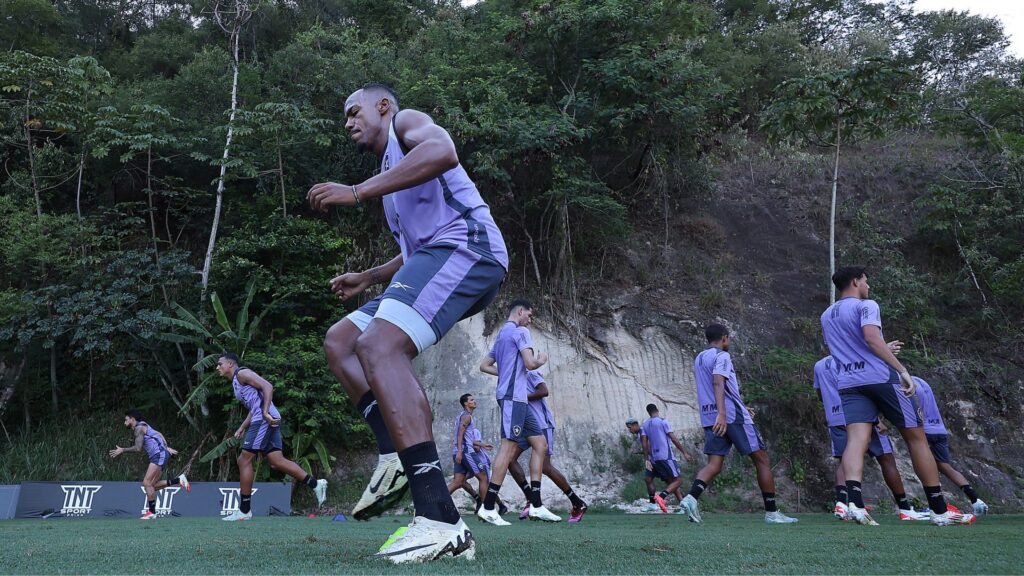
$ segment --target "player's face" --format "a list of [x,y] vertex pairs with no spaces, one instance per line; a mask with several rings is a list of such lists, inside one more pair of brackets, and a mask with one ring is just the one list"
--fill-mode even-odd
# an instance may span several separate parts
[[476,402],[474,397],[470,396],[466,401],[464,406],[468,409],[470,409],[475,410],[476,406]]
[[216,367],[219,374],[223,377],[227,378],[231,374],[232,366],[232,362],[226,358],[218,359]]
[[130,416],[125,416],[124,423],[124,424],[127,428],[131,428],[133,427],[135,422],[134,421]]
[[344,112],[346,120],[345,128],[349,135],[360,151],[372,150],[381,132],[381,119],[390,105],[388,99],[380,99],[375,102],[371,96],[360,90],[354,93],[346,100]]
[[859,298],[864,299],[868,298],[870,288],[868,283],[868,279],[867,275],[866,275],[854,280],[855,285],[858,290],[858,294]]
[[639,424],[630,424],[626,426],[628,431],[632,434],[636,434],[639,430],[640,428]]
[[728,351],[730,346],[731,338],[727,335],[723,338],[722,342],[722,346],[721,347],[723,351]]
[[529,326],[532,322],[532,318],[534,313],[532,309],[520,308],[520,317],[519,326]]

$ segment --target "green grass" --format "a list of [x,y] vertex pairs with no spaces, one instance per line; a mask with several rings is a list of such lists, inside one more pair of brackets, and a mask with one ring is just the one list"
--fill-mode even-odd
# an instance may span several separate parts
[[0,573],[125,573],[222,574],[326,573],[446,574],[455,572],[497,574],[674,573],[1023,573],[1024,565],[1020,560],[1020,534],[1024,526],[1024,516],[990,516],[969,527],[938,528],[924,523],[901,523],[888,516],[880,527],[863,527],[840,522],[825,514],[800,515],[799,525],[765,526],[761,514],[707,514],[704,525],[692,525],[679,516],[604,514],[590,514],[580,525],[552,525],[514,521],[511,527],[499,528],[470,521],[477,540],[477,561],[446,560],[424,565],[395,567],[368,558],[393,530],[407,522],[407,518],[378,519],[368,523],[332,522],[325,518],[259,518],[234,525],[216,519],[172,518],[143,523],[137,520],[17,520],[0,522]]

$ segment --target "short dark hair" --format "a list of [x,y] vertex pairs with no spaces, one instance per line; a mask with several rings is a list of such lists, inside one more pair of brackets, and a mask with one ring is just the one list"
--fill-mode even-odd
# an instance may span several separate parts
[[727,336],[729,336],[729,329],[723,325],[715,323],[712,323],[705,327],[705,335],[708,343],[714,342],[718,341]]
[[850,266],[837,269],[832,276],[832,281],[837,291],[841,291],[845,289],[855,280],[867,276],[866,268],[859,266]]
[[385,83],[377,82],[370,82],[362,86],[361,90],[368,92],[374,91],[377,92],[385,92],[388,96],[394,106],[395,110],[399,110],[399,99],[394,89]]
[[532,310],[533,306],[531,302],[524,298],[517,298],[510,303],[508,309],[510,313],[518,307],[522,307],[527,310]]
[[221,354],[218,359],[225,359],[235,363],[236,365],[240,365],[240,361],[237,355],[231,352],[226,352]]
[[466,401],[473,395],[469,393],[464,393],[466,394],[461,395],[459,399],[460,404],[464,407],[465,407]]
[[658,408],[655,404],[651,403],[646,406],[646,411],[647,411],[649,415],[651,415],[656,412],[658,412]]
[[142,414],[139,410],[135,409],[131,409],[126,411],[124,415],[132,418],[138,422],[143,420]]

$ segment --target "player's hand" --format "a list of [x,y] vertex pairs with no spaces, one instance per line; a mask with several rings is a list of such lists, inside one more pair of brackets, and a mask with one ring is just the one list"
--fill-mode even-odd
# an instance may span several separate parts
[[118,446],[115,445],[115,449],[109,451],[108,453],[111,458],[115,458],[122,454],[124,449],[122,447]]
[[903,392],[906,396],[913,396],[916,391],[916,384],[910,374],[906,371],[900,373],[900,381]]
[[266,422],[272,426],[276,426],[280,423],[280,419],[275,419],[268,411],[264,410],[263,413],[263,418]]
[[548,359],[548,355],[544,352],[539,352],[537,358],[538,362],[542,365],[547,363],[549,358]]
[[166,449],[169,455],[174,455],[178,454],[178,451],[172,448],[168,447],[166,447]]
[[329,286],[332,292],[342,300],[347,300],[361,293],[371,285],[371,275],[364,272],[360,273],[349,272],[338,276],[329,281]]
[[725,415],[720,412],[716,417],[716,419],[712,427],[712,431],[716,436],[723,437],[727,430],[727,425]]
[[234,435],[233,435],[235,439],[241,439],[244,435],[246,431],[245,427],[241,427],[235,431]]
[[887,346],[891,352],[895,355],[899,354],[903,346],[903,342],[898,340],[887,342]]
[[887,427],[882,422],[878,422],[875,426],[875,429],[879,435],[885,435],[889,432],[888,431]]
[[461,451],[459,451],[455,456],[455,462],[458,464],[462,464],[463,456]]
[[645,462],[645,469],[648,471],[653,471],[653,466],[652,462],[648,459],[646,459]]
[[332,205],[348,206],[355,205],[357,202],[355,194],[351,185],[347,185],[330,182],[315,184],[307,193],[307,200],[312,208],[322,212],[326,212],[327,208]]

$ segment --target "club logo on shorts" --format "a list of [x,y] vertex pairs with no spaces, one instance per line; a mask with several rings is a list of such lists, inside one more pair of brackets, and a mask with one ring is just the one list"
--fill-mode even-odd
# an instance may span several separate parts
[[389,286],[389,288],[393,288],[407,290],[405,291],[413,290],[414,288],[408,285],[396,281]]
[[[180,489],[179,487],[167,487],[156,492],[156,514],[159,516],[166,516],[172,514],[172,504],[174,496]],[[148,509],[148,497],[145,496],[145,487],[140,487],[144,495],[143,507],[140,513],[145,513]]]
[[101,489],[101,485],[61,485],[64,495],[64,499],[61,514],[68,516],[86,516],[90,514],[94,497],[97,492]]
[[518,425],[514,425],[512,429],[513,436],[516,437],[520,436],[522,432],[522,427]]
[[[220,513],[221,516],[225,516],[229,515],[233,512],[238,511],[240,499],[240,488],[218,488],[223,497],[222,500],[222,507]],[[254,488],[253,487],[251,496],[253,495],[259,490]]]

